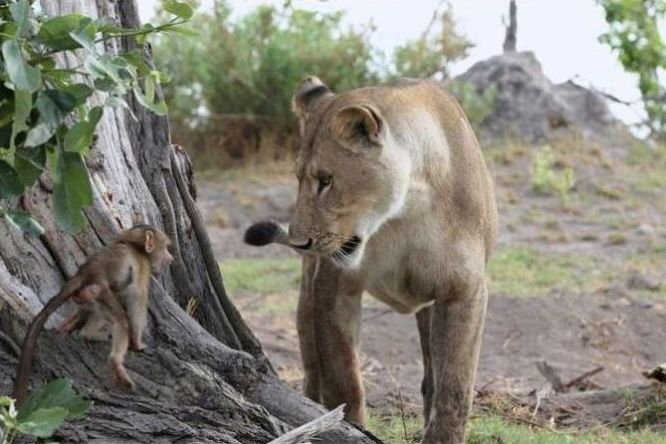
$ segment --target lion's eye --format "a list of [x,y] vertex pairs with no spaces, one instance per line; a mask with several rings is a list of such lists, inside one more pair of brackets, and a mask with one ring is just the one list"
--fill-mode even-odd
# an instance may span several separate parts
[[318,182],[318,188],[317,193],[320,194],[331,184],[332,180],[332,176],[327,174],[321,174],[317,176]]

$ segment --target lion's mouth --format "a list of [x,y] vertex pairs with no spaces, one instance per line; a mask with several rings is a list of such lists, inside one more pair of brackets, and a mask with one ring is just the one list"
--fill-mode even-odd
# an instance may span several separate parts
[[344,257],[348,257],[352,255],[358,248],[361,244],[361,238],[355,235],[344,242],[340,248],[337,253]]

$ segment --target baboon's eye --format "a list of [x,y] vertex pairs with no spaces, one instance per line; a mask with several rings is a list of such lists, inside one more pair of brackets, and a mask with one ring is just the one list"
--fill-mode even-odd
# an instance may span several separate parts
[[330,186],[332,182],[332,176],[329,174],[320,173],[317,177],[318,181],[318,187],[317,194],[321,194],[324,190]]

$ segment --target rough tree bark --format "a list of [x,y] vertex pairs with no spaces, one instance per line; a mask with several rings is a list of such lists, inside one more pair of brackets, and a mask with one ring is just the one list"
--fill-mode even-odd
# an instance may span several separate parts
[[[86,419],[64,425],[55,437],[66,442],[127,442],[266,443],[290,429],[321,415],[324,410],[278,380],[255,338],[228,297],[194,200],[197,196],[186,151],[170,144],[168,121],[130,103],[137,120],[133,120],[125,110],[106,108],[99,126],[95,145],[87,161],[95,194],[93,206],[84,211],[90,225],[83,232],[72,236],[57,229],[52,223],[50,197],[52,185],[48,176],[10,205],[30,210],[43,224],[47,232],[40,238],[31,237],[0,221],[0,393],[10,393],[20,344],[27,322],[96,248],[109,242],[122,228],[128,228],[136,217],[164,229],[174,242],[175,262],[170,271],[151,283],[151,302],[146,353],[128,353],[127,366],[139,389],[131,395],[109,386],[110,376],[105,365],[109,344],[88,344],[78,337],[61,338],[49,330],[42,335],[37,362],[31,380],[32,388],[56,377],[71,377],[77,390],[88,394],[95,405]],[[134,0],[41,0],[44,11],[50,15],[78,12],[94,17],[105,17],[132,28],[139,24]],[[348,424],[340,424],[322,436],[321,443],[371,443],[380,441]],[[192,317],[182,310],[192,298],[199,304]],[[116,51],[123,42],[109,42],[106,51]],[[81,62],[70,56],[60,62],[70,66]]]

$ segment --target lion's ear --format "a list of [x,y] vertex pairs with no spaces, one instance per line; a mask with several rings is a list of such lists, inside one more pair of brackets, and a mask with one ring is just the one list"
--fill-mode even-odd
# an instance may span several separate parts
[[333,96],[332,92],[317,76],[309,76],[302,80],[296,90],[292,99],[292,108],[299,118],[303,118],[313,109],[314,109],[321,100],[327,97]]
[[333,120],[331,129],[336,138],[344,145],[350,147],[378,147],[383,145],[385,129],[385,124],[379,112],[373,107],[369,105],[357,105],[343,108],[339,110]]

